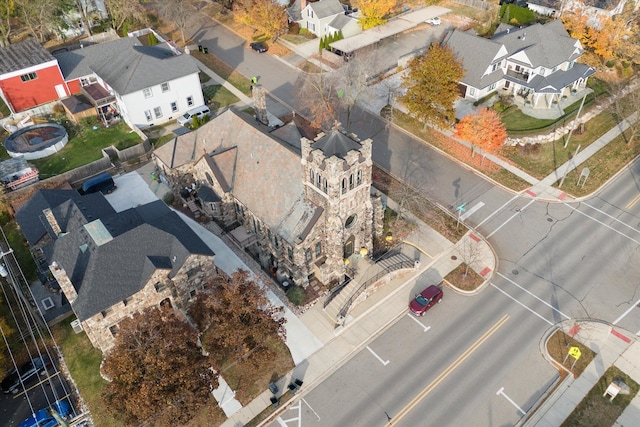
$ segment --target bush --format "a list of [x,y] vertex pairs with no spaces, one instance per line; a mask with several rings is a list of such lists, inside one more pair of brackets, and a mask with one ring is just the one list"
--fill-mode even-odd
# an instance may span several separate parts
[[297,306],[301,305],[304,301],[306,297],[306,291],[302,287],[294,285],[287,290],[286,295],[290,302]]
[[615,62],[614,60],[610,60],[605,63],[605,65],[606,67],[611,68],[615,66]]
[[299,30],[299,34],[301,35],[305,35],[310,34],[310,31],[306,28],[300,28]]
[[169,192],[164,195],[163,200],[166,204],[170,206],[174,204],[175,198],[174,194],[171,192]]

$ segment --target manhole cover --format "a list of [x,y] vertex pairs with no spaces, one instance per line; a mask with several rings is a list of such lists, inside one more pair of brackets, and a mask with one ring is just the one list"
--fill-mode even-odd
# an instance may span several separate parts
[[553,222],[553,219],[549,217],[547,219],[548,222]]
[[518,275],[519,273],[519,271],[517,270],[512,270],[512,274],[514,275]]
[[514,211],[516,212],[520,212],[520,208],[515,208]]
[[457,261],[457,256],[453,255],[452,254],[451,259],[455,261],[456,259]]

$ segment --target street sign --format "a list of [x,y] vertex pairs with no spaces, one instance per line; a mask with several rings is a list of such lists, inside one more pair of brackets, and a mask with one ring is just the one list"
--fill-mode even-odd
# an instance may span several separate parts
[[464,203],[456,207],[455,210],[459,212],[465,212],[465,207],[467,204],[467,202]]
[[577,360],[581,357],[581,352],[579,348],[574,346],[575,347],[570,347],[569,351],[569,355],[570,355]]

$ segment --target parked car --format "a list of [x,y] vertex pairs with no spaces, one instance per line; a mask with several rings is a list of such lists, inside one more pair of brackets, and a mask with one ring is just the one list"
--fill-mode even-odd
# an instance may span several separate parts
[[[41,409],[19,424],[19,427],[55,427],[60,425],[57,419],[52,414],[49,408]],[[59,416],[65,419],[71,414],[71,406],[65,401],[57,401],[52,405]]]
[[85,181],[80,189],[80,194],[89,194],[98,192],[102,192],[104,194],[109,194],[113,192],[117,187],[113,179],[109,173],[105,172],[100,174]]
[[26,385],[41,377],[47,377],[47,369],[52,368],[53,364],[48,356],[45,355],[29,361],[20,366],[18,370],[14,370],[10,373],[2,380],[1,385],[2,391],[6,394],[10,393],[15,394],[19,392],[22,388],[20,379]]
[[265,43],[261,42],[254,42],[250,44],[251,49],[259,53],[263,53],[267,51],[268,49],[267,45]]
[[431,25],[436,26],[441,24],[441,20],[439,17],[436,17],[429,19],[425,22]]
[[210,109],[207,105],[203,105],[192,109],[188,111],[177,119],[178,124],[183,126],[187,126],[192,125],[193,117],[197,117],[199,119],[210,116]]
[[413,299],[409,304],[409,308],[412,313],[417,316],[422,316],[434,305],[441,302],[443,296],[443,292],[441,287],[434,285],[430,285]]

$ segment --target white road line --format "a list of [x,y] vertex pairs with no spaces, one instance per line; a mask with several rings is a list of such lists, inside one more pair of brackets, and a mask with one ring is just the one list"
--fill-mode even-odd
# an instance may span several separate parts
[[371,352],[371,354],[375,356],[385,367],[390,362],[389,360],[385,361],[380,357],[368,346],[365,347]]
[[500,212],[509,204],[519,197],[521,197],[519,195],[515,195],[496,210],[488,216],[476,226],[476,229],[482,225],[487,221],[493,217],[495,215]]
[[518,284],[514,281],[506,277],[500,273],[496,273],[501,277],[519,288],[535,298],[562,316],[566,319],[570,319],[570,317],[565,314],[545,301],[540,298],[528,290]]
[[305,403],[309,409],[313,412],[317,418],[319,422],[321,418],[320,417],[316,412],[308,403],[304,398],[301,398],[301,401]]
[[486,236],[486,239],[488,239],[494,234],[497,232],[514,218],[520,214],[528,207],[535,202],[535,199],[533,199],[528,203],[521,209],[515,213],[498,227],[493,232]]
[[423,327],[424,331],[425,332],[426,332],[432,327],[428,326],[428,327],[423,325],[417,318],[409,313],[407,313],[407,316],[413,320],[417,323],[422,327]]
[[616,325],[619,322],[625,317],[635,308],[640,304],[640,299],[637,301],[631,306],[621,315],[612,323],[612,325]]
[[581,211],[576,208],[569,205],[565,205],[568,207],[582,215],[600,224],[626,238],[637,244],[640,244],[640,241],[636,240],[617,230],[612,227],[593,217],[588,215],[585,213]]
[[583,202],[580,203],[600,213],[617,222],[621,224],[631,230],[639,234],[640,234],[640,230],[639,230],[632,226],[627,224],[626,223],[611,215],[587,203]]
[[460,220],[464,221],[465,220],[470,217],[470,216],[481,208],[485,205],[483,202],[479,202],[476,204],[466,212],[462,215],[461,214]]
[[526,415],[526,412],[521,408],[510,398],[504,393],[504,387],[502,387],[497,391],[496,395],[501,395],[505,397],[522,415]]
[[490,283],[490,285],[518,304],[520,305],[547,323],[552,326],[554,324],[533,310],[516,299],[492,283]]

